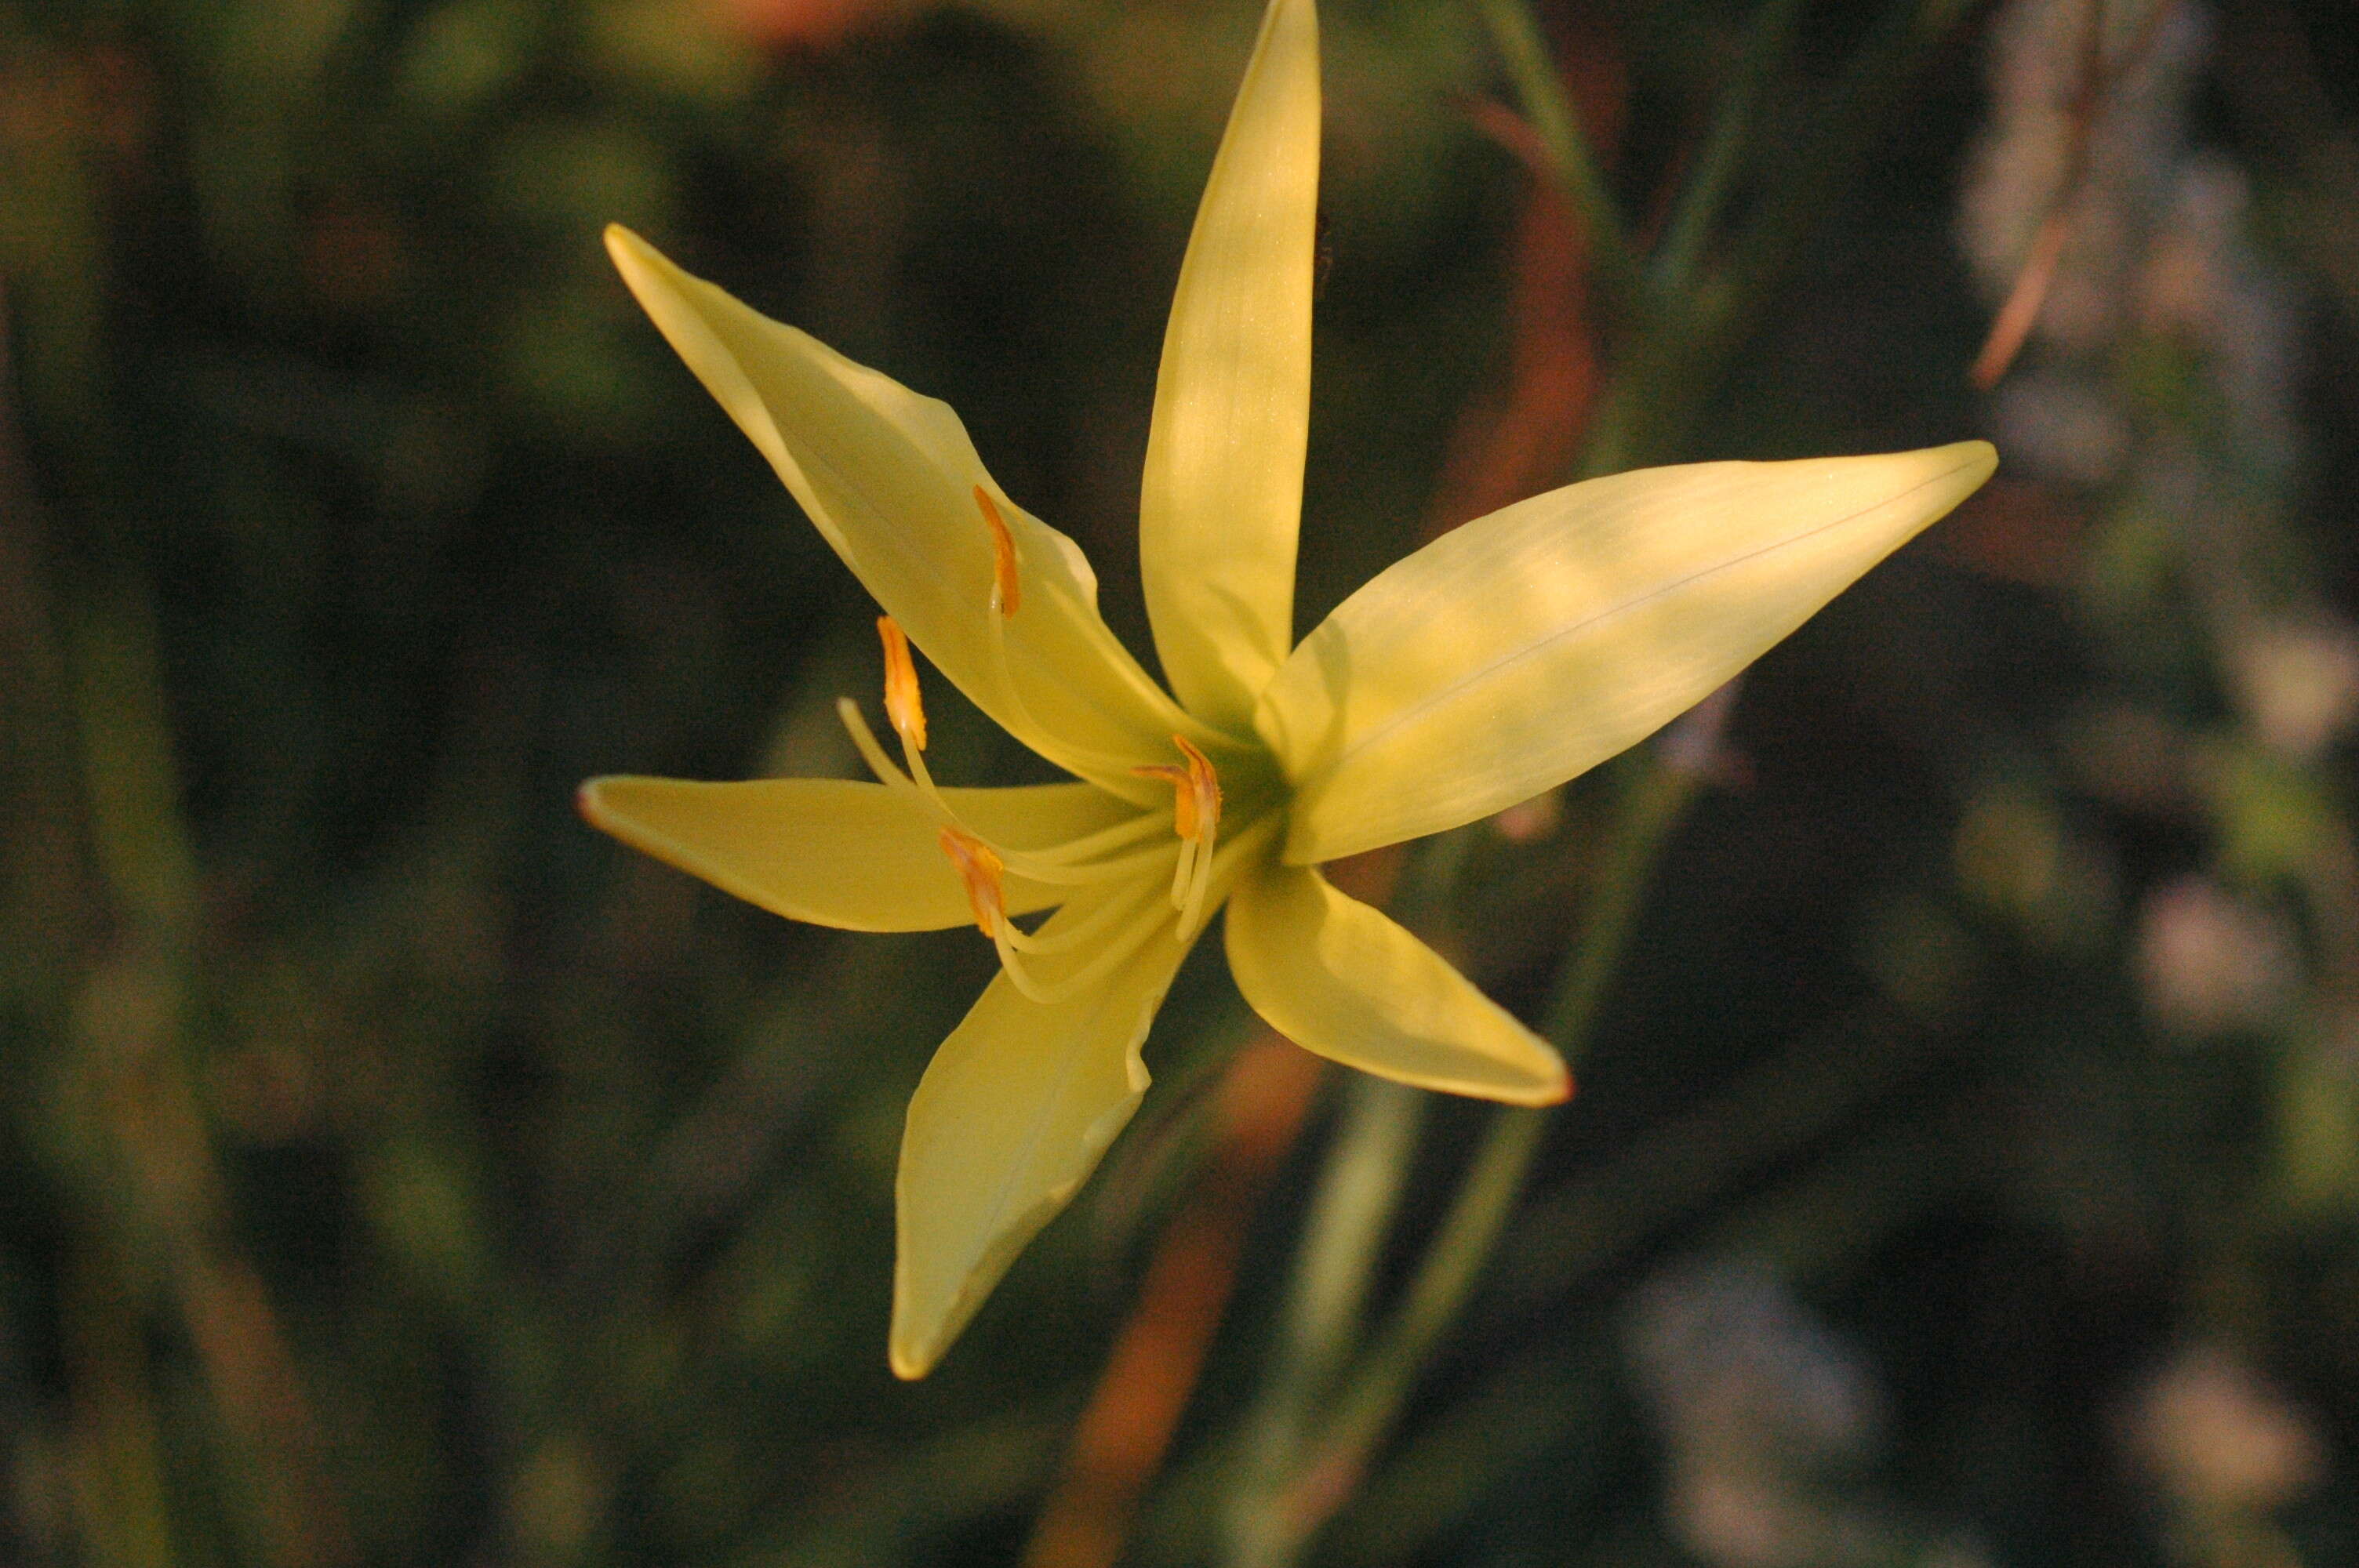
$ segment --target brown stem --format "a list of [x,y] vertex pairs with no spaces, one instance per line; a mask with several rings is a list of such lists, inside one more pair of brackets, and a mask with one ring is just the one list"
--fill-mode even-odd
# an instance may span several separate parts
[[2090,16],[2084,35],[2080,81],[2070,114],[2065,169],[2050,199],[2026,259],[1969,373],[1972,386],[1987,393],[2005,376],[2033,330],[2071,234],[2072,205],[2086,181],[2096,121],[2106,94],[2148,53],[2164,20],[2175,7],[2175,0],[2158,0],[2127,49],[2108,65],[2104,58],[2105,0],[2090,0]]

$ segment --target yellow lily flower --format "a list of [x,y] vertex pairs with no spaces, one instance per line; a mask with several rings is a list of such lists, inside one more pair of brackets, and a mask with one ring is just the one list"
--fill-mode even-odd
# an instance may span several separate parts
[[[1092,570],[1073,543],[1016,505],[989,477],[954,412],[750,309],[617,227],[607,243],[635,296],[880,604],[895,762],[853,702],[840,706],[876,781],[594,779],[581,793],[588,819],[627,842],[783,916],[856,930],[910,931],[975,923],[997,946],[1003,968],[934,1057],[910,1103],[897,1187],[899,1233],[889,1360],[906,1379],[929,1371],[1027,1241],[1063,1206],[1131,1116],[1149,1081],[1139,1050],[1175,971],[1212,914],[1224,904],[1227,958],[1245,1000],[1281,1033],[1333,1060],[1417,1086],[1533,1106],[1563,1099],[1571,1081],[1557,1053],[1397,923],[1330,886],[1318,863],[1475,820],[1550,788],[1641,740],[1733,676],[1872,566],[1980,485],[1995,460],[1978,441],[1908,454],[1767,464],[1717,463],[1633,472],[1559,489],[1465,525],[1383,572],[1294,646],[1291,605],[1308,410],[1320,94],[1313,0],[1271,0],[1203,200],[1180,276],[1158,383],[1142,495],[1141,569],[1167,694],[1103,624]],[[996,722],[1076,782],[1007,789],[939,788],[926,769],[923,707],[909,643]]]

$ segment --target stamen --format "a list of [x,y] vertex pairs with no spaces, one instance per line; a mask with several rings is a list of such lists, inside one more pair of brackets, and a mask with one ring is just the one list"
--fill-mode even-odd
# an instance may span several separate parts
[[1013,537],[999,509],[983,486],[973,486],[973,494],[992,534],[995,557],[995,579],[991,607],[1000,616],[1013,616],[1019,610],[1021,595],[1016,556]]
[[[1194,933],[1194,914],[1185,913],[1177,924],[1169,925],[1150,896],[1143,904],[1135,893],[1116,893],[1105,905],[1048,937],[1028,937],[1003,917],[994,939],[1008,979],[1020,994],[1038,1004],[1051,1005],[1076,996],[1136,955],[1158,933],[1169,928],[1179,940],[1189,940]],[[1025,962],[1025,947],[1038,954],[1064,949],[1068,937],[1078,937],[1085,927],[1093,937],[1103,925],[1118,927],[1085,963],[1052,982],[1043,982]],[[1282,824],[1282,816],[1270,813],[1246,827],[1243,833],[1220,849],[1231,860],[1258,853]],[[1208,881],[1214,856],[1208,846],[1201,858],[1204,870],[1197,874]]]
[[1210,882],[1215,861],[1214,847],[1209,838],[1199,848],[1190,885],[1180,907],[1176,935],[1181,941],[1192,936],[1209,913],[1207,907]]
[[938,842],[962,878],[979,930],[997,943],[1010,927],[1006,911],[1003,861],[985,842],[956,827],[943,826],[938,835]]
[[897,793],[913,798],[922,810],[935,817],[940,825],[951,826],[957,821],[944,802],[919,786],[887,757],[857,703],[850,698],[839,698],[836,705],[839,718],[862,757],[878,781]]
[[1070,864],[1157,836],[1161,827],[1153,813],[1142,811],[1111,826],[1048,849],[1027,851],[1027,855],[1050,863]]
[[[1128,824],[1118,824],[1114,829],[1103,830],[1046,852],[1021,851],[996,845],[990,846],[1006,871],[1050,886],[1089,886],[1139,873],[1169,851],[1164,844],[1082,865],[1069,863],[1068,852],[1091,845],[1112,847],[1137,835]],[[918,752],[905,751],[905,756],[920,770],[915,778],[892,762],[856,702],[843,697],[836,703],[839,717],[862,758],[880,783],[912,800],[942,828],[953,829],[979,843],[989,843],[964,822],[932,783]]]
[[[1090,771],[1103,773],[1119,773],[1131,768],[1128,758],[1068,742],[1039,720],[1022,694],[1009,655],[1003,613],[987,617],[990,646],[1000,687],[1009,701],[1011,730],[1028,732],[1040,740],[1029,741],[1038,750],[1044,741],[1055,750],[1044,752],[1053,762],[1075,772]],[[996,585],[992,594],[995,604],[1000,597]]]
[[1034,934],[1011,925],[1009,935],[1011,945],[1022,953],[1045,956],[1065,952],[1093,943],[1105,928],[1130,915],[1143,900],[1151,900],[1155,882],[1144,878],[1133,880],[1124,891],[1111,895],[1096,908],[1071,919],[1051,934]]
[[1004,622],[1021,606],[1021,585],[1015,544],[1004,516],[986,491],[978,485],[972,492],[993,539],[995,568],[986,621],[995,673],[1011,710],[1012,728],[1051,742],[1057,753],[1049,759],[1075,772],[1119,773],[1129,767],[1129,759],[1066,741],[1038,719],[1022,693],[1010,660]]
[[1170,900],[1176,909],[1184,902],[1185,891],[1191,882],[1198,844],[1182,816],[1192,816],[1193,802],[1184,767],[1174,764],[1136,766],[1132,771],[1138,775],[1163,779],[1175,786],[1173,824],[1181,844],[1174,866]]
[[891,616],[880,616],[876,623],[883,644],[885,664],[885,699],[887,716],[906,747],[922,752],[927,743],[927,727],[917,675],[905,634]]
[[1186,765],[1164,764],[1135,767],[1134,773],[1168,780],[1174,786],[1173,827],[1182,845],[1175,868],[1170,900],[1181,915],[1177,934],[1183,939],[1192,934],[1206,901],[1218,832],[1222,799],[1217,773],[1208,757],[1184,736],[1175,734],[1171,739],[1186,759]]
[[[1044,984],[1025,968],[1012,943],[1002,943],[1001,956],[1009,979],[1020,993],[1038,1003],[1049,1004],[1070,999],[1126,960],[1165,926],[1163,917],[1150,907],[1130,917],[1130,923],[1082,968],[1052,983]],[[1258,853],[1284,822],[1281,814],[1266,814],[1220,849],[1233,860]],[[1194,935],[1202,898],[1202,886],[1208,883],[1215,854],[1208,844],[1201,858],[1196,912],[1185,912],[1170,929],[1177,939],[1187,942]]]
[[1019,992],[1038,1004],[1051,1005],[1066,1000],[1102,980],[1110,971],[1129,959],[1165,925],[1167,918],[1149,903],[1143,909],[1128,899],[1116,901],[1125,911],[1126,925],[1082,966],[1052,982],[1044,982],[1030,971],[1012,942],[1003,939],[999,952],[1007,977]]
[[1217,772],[1205,753],[1183,735],[1173,734],[1173,742],[1187,759],[1185,795],[1175,796],[1175,828],[1184,837],[1194,838],[1208,849],[1216,839],[1222,807],[1222,797]]
[[[940,823],[953,827],[980,844],[982,838],[969,831],[940,793],[925,761],[926,724],[917,676],[905,635],[891,616],[880,616],[877,622],[886,654],[886,701],[888,716],[900,737],[908,785],[921,796]],[[1052,882],[1103,880],[1103,870],[1094,867],[1087,877],[1040,875],[1034,879]],[[858,719],[853,738],[857,746],[867,728],[853,704],[847,725]],[[864,758],[875,769],[878,761],[863,746]],[[994,852],[1008,859],[1009,851]],[[1027,862],[1032,857],[1013,857]],[[1019,866],[1019,874],[1032,874]]]

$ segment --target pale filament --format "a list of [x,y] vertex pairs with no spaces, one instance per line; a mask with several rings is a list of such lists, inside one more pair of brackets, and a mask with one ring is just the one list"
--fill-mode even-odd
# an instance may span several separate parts
[[[836,703],[840,719],[863,758],[879,782],[913,801],[941,827],[953,827],[980,842],[990,842],[963,821],[923,772],[916,779],[891,762],[855,701],[842,697]],[[1135,874],[1158,863],[1170,849],[1160,843],[1138,851],[1078,866],[1038,853],[992,845],[1008,871],[1030,880],[1056,886],[1087,886]],[[1148,837],[1148,832],[1125,822],[1114,842]],[[904,752],[922,769],[922,758],[914,752]],[[1158,819],[1144,813],[1142,818],[1151,828]],[[1105,830],[1090,838],[1114,838],[1113,830]]]
[[1153,813],[1140,812],[1108,827],[1047,849],[1025,851],[1026,857],[1038,859],[1050,863],[1070,864],[1158,834],[1160,826]]
[[1006,621],[1016,613],[1021,603],[1020,564],[1015,541],[1002,514],[986,491],[978,484],[972,492],[992,536],[994,554],[994,571],[986,620],[995,675],[1011,708],[1011,717],[1036,735],[1051,740],[1063,755],[1053,760],[1077,772],[1084,769],[1103,773],[1121,773],[1131,770],[1132,759],[1067,742],[1041,722],[1023,695],[1013,666],[1006,641]]
[[[1068,751],[1072,762],[1109,773],[1127,773],[1168,781],[1175,788],[1171,822],[1178,842],[1114,853],[1156,835],[1158,817],[1147,812],[1041,851],[1017,851],[992,842],[968,827],[937,786],[924,759],[928,732],[919,681],[905,633],[890,616],[877,622],[884,654],[886,713],[901,742],[902,766],[893,764],[855,701],[839,700],[838,712],[856,747],[879,782],[919,805],[936,823],[940,846],[962,879],[978,928],[993,942],[1011,985],[1036,1004],[1053,1004],[1077,994],[1133,957],[1169,918],[1154,912],[1154,871],[1167,853],[1172,855],[1169,903],[1178,914],[1171,926],[1176,939],[1190,940],[1205,918],[1217,852],[1221,795],[1217,773],[1204,752],[1181,734],[1172,736],[1185,765],[1129,766],[1126,760],[1084,748]],[[973,493],[994,542],[994,570],[986,619],[995,672],[1017,719],[1043,737],[1049,735],[1022,697],[1008,654],[1005,622],[1021,605],[1021,576],[1015,541],[995,503],[979,485]],[[1011,872],[1030,881],[1074,889],[1114,881],[1130,882],[1048,935],[1017,927],[1006,911],[1004,877]],[[1098,949],[1076,968],[1050,982],[1039,979],[1027,962],[1091,946]]]
[[[940,835],[945,850],[966,881],[979,926],[992,938],[1008,979],[1020,994],[1038,1004],[1053,1005],[1076,996],[1131,958],[1169,923],[1177,939],[1186,941],[1193,929],[1158,910],[1152,881],[1140,878],[1071,926],[1046,937],[1021,932],[1006,915],[997,858],[989,846],[957,828],[945,827]],[[1109,925],[1119,928],[1085,963],[1053,981],[1044,981],[1030,969],[1024,955],[1045,956],[1095,938]],[[1255,853],[1277,829],[1283,818],[1270,814],[1249,825],[1243,832],[1202,857],[1207,877],[1216,858],[1230,862]]]
[[[949,820],[957,820],[933,784],[922,755],[927,743],[927,725],[919,681],[907,638],[892,616],[879,616],[877,623],[884,654],[886,713],[900,740],[908,772],[917,787],[935,803]],[[1135,818],[1049,850],[1026,852],[1024,859],[1067,864],[1109,848],[1147,836],[1153,829],[1152,818]]]
[[1164,764],[1135,767],[1134,773],[1166,780],[1174,787],[1173,826],[1181,846],[1174,870],[1169,900],[1180,914],[1177,935],[1183,940],[1194,932],[1204,914],[1217,841],[1222,799],[1217,773],[1205,754],[1183,736],[1174,734],[1172,740],[1186,760],[1184,765]]
[[[939,844],[962,880],[976,925],[994,943],[1010,983],[1027,999],[1043,1005],[1061,1001],[1099,979],[1136,951],[1161,922],[1136,923],[1137,905],[1152,899],[1152,882],[1142,882],[1126,893],[1118,893],[1051,936],[1037,936],[1016,926],[1006,913],[1002,860],[990,846],[956,827],[944,826],[939,831]],[[1099,937],[1107,927],[1128,920],[1130,928],[1074,971],[1053,982],[1044,982],[1032,973],[1023,955],[1043,956],[1062,952]]]
[[[1012,984],[1028,999],[1046,1005],[1064,1000],[1090,986],[1129,959],[1165,925],[1168,916],[1150,907],[1135,913],[1127,928],[1103,947],[1087,964],[1050,984],[1044,984],[1011,958],[1016,956],[1012,943],[1001,946],[1001,958]],[[1281,827],[1283,816],[1271,813],[1258,819],[1218,849],[1233,864],[1238,858],[1255,853]],[[1176,938],[1183,942],[1192,938],[1195,929],[1185,914],[1171,928]],[[1216,854],[1208,849],[1201,858],[1203,869],[1199,875],[1209,881]],[[1133,898],[1118,897],[1109,902],[1109,908],[1131,904]],[[1138,919],[1136,914],[1151,914],[1151,918]]]
[[[1010,942],[1021,952],[1047,956],[1069,951],[1094,941],[1104,929],[1129,913],[1129,906],[1138,901],[1134,898],[1114,898],[1085,914],[1076,916],[1071,923],[1049,935],[1024,932],[1021,928],[1011,928]],[[1150,889],[1154,884],[1141,878],[1137,885]]]
[[1123,900],[1114,899],[1077,919],[1052,935],[1040,936],[1015,925],[1006,907],[1003,860],[990,845],[958,827],[946,826],[939,829],[938,842],[964,883],[977,925],[986,935],[1020,952],[1049,956],[1086,944],[1125,912]]
[[[1018,991],[1038,1004],[1053,1005],[1082,992],[1134,956],[1169,918],[1156,908],[1152,883],[1142,881],[1111,897],[1103,908],[1083,918],[1094,937],[1103,926],[1121,923],[1119,933],[1099,944],[1098,950],[1078,968],[1053,981],[1044,981],[1031,972],[1016,938],[1027,935],[1004,920],[996,941],[1004,970]],[[1060,931],[1051,937],[1029,939],[1056,943],[1060,951],[1071,931]]]

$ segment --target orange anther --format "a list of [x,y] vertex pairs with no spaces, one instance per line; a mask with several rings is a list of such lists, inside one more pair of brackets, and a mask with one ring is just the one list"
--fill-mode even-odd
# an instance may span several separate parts
[[1171,739],[1187,760],[1185,765],[1169,764],[1134,766],[1133,772],[1138,775],[1164,779],[1174,785],[1174,829],[1180,838],[1194,844],[1209,840],[1217,830],[1221,808],[1221,795],[1217,773],[1208,757],[1185,737],[1175,734]]
[[[1174,743],[1188,759],[1189,797],[1192,806],[1183,835],[1199,842],[1208,842],[1216,833],[1221,814],[1222,799],[1217,773],[1208,757],[1184,736],[1173,735]],[[1178,802],[1175,797],[1175,828],[1179,826]]]
[[1020,587],[1016,552],[1012,535],[1000,511],[985,490],[978,484],[972,492],[991,532],[995,557],[995,580],[997,606],[1002,616],[1013,616],[1020,605]]
[[885,659],[885,701],[888,719],[906,743],[921,752],[927,745],[927,726],[917,676],[906,635],[890,616],[880,616],[877,622]]
[[976,923],[984,935],[996,939],[1006,922],[1004,890],[1004,864],[996,852],[980,839],[952,826],[940,827],[937,840],[962,880]]

